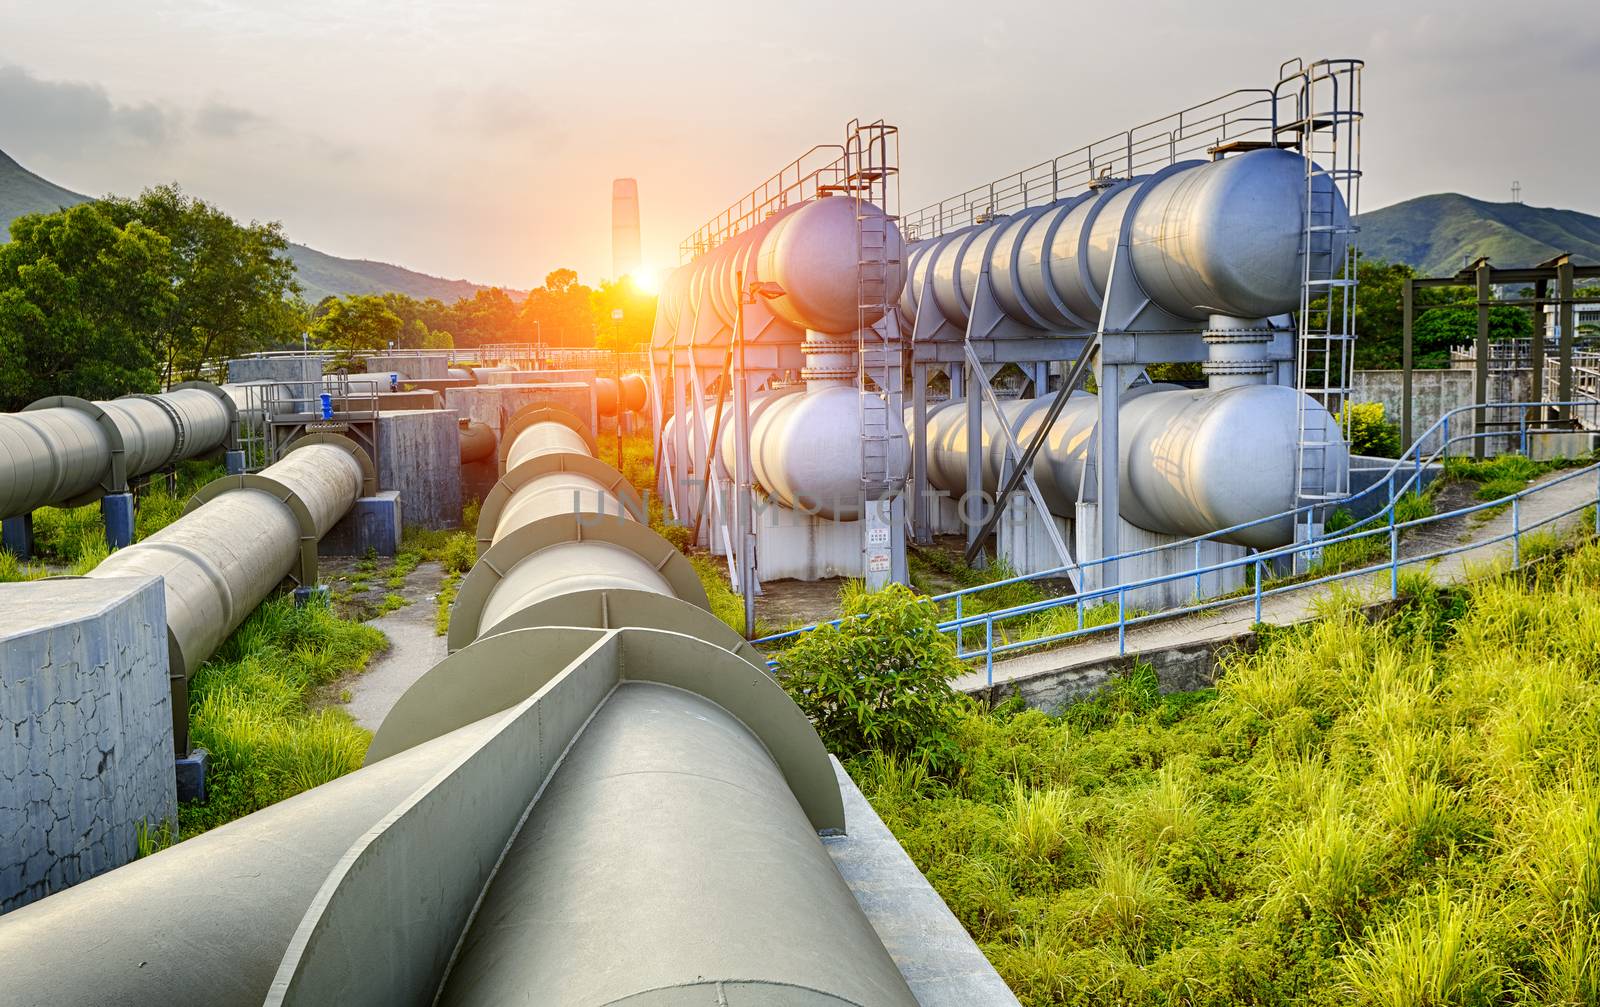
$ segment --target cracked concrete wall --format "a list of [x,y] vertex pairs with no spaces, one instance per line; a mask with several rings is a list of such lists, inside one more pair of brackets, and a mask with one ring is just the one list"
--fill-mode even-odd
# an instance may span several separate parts
[[67,579],[0,585],[0,912],[8,911],[135,859],[140,824],[155,830],[177,819],[164,591],[160,578]]

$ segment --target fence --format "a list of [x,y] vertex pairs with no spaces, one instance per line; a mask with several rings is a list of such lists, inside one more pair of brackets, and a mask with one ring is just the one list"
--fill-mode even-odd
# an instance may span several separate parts
[[[1455,442],[1513,436],[1497,432],[1450,433],[1452,417],[1480,409],[1516,410],[1523,418],[1516,440],[1521,453],[1527,454],[1531,437],[1550,428],[1529,414],[1561,403],[1494,403],[1461,407],[1446,414],[1402,455],[1376,483],[1346,499],[1345,504],[1374,493],[1387,495],[1384,506],[1371,515],[1333,533],[1319,533],[1311,518],[1329,505],[1310,505],[1197,537],[1082,563],[1083,569],[1167,550],[1192,549],[1197,561],[1186,570],[977,614],[964,613],[968,597],[1009,585],[1066,574],[1068,567],[993,582],[931,597],[931,604],[953,603],[954,617],[939,624],[940,631],[954,635],[959,658],[983,663],[987,683],[992,684],[996,656],[1099,634],[1116,634],[1118,655],[1125,655],[1128,628],[1250,602],[1258,623],[1265,599],[1388,571],[1391,596],[1397,596],[1400,569],[1510,540],[1514,567],[1521,564],[1522,536],[1600,503],[1600,465],[1590,464],[1542,484],[1499,499],[1407,521],[1396,520],[1396,504],[1405,494],[1419,490],[1426,469],[1440,462]],[[1139,590],[1193,578],[1198,588],[1202,577],[1243,568],[1252,579],[1249,595],[1214,598],[1153,613],[1129,613],[1127,596]],[[1399,547],[1403,532],[1510,505],[1511,531],[1423,554],[1401,556]],[[1307,526],[1303,541],[1206,566],[1198,560],[1203,543],[1254,526],[1288,517]],[[1382,561],[1274,585],[1268,582],[1269,571],[1305,565],[1312,570],[1327,549],[1386,536],[1389,554]],[[1077,610],[1077,629],[1024,640],[996,642],[996,625],[1070,606]],[[1525,500],[1584,477],[1595,481],[1594,491],[1577,504],[1524,525],[1521,516]],[[1115,601],[1116,619],[1097,626],[1085,625],[1085,611]],[[818,628],[810,626],[757,639],[755,645],[776,643]],[[1437,431],[1437,447],[1425,457],[1419,449]],[[967,649],[966,640],[981,631],[983,646]],[[1600,506],[1596,507],[1596,533],[1600,535]]]

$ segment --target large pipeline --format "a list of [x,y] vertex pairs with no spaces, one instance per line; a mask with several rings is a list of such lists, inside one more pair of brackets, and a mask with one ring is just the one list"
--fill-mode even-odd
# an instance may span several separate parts
[[[17,1003],[572,1004],[752,1003],[914,1005],[901,975],[816,836],[845,827],[836,779],[820,739],[742,639],[712,616],[688,560],[637,520],[589,511],[544,514],[506,507],[479,534],[490,543],[466,580],[452,614],[452,642],[470,641],[412,685],[383,722],[362,770],[0,918],[0,973]],[[503,456],[559,472],[596,473],[585,429],[570,418],[545,410],[506,439]],[[517,566],[550,567],[558,573],[499,620],[483,618],[484,602]],[[591,577],[607,553],[631,553],[649,576]],[[619,498],[621,476],[596,475],[589,499]],[[496,488],[507,502],[526,484]]]
[[304,584],[314,583],[316,543],[373,483],[373,464],[356,444],[336,435],[314,435],[297,442],[282,459],[258,473],[226,476],[207,484],[191,500],[183,516],[146,539],[111,554],[86,575],[95,578],[160,576],[164,584],[175,741],[179,754],[187,753],[188,681],[207,658],[285,578],[294,575]]
[[177,462],[216,451],[230,443],[237,420],[232,399],[214,384],[188,381],[160,395],[130,395],[114,400],[93,402],[69,396],[55,396],[39,400],[17,414],[0,414],[0,517],[9,518],[46,506],[79,506],[127,488],[130,481]]

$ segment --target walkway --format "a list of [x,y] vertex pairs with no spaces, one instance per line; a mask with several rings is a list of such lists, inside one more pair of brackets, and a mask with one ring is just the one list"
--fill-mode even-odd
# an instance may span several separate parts
[[[1190,650],[1206,644],[1221,645],[1248,633],[1256,623],[1254,598],[1245,598],[1236,603],[1203,612],[1128,627],[1124,646],[1120,650],[1115,628],[1068,645],[994,662],[993,683],[998,684],[1044,677],[1071,677],[1078,669],[1086,676],[1123,658],[1171,650]],[[1436,560],[1402,560],[1401,569],[1432,567],[1433,581],[1441,584],[1465,582],[1497,565],[1509,565],[1514,543],[1488,541],[1512,531],[1512,514],[1509,505],[1505,511],[1481,523],[1471,515],[1450,522],[1462,529],[1463,540],[1489,543]],[[1310,620],[1335,588],[1376,599],[1388,596],[1389,578],[1386,571],[1371,578],[1361,578],[1263,598],[1260,623],[1282,626]],[[1597,492],[1594,478],[1579,477],[1521,500],[1517,521],[1525,536],[1532,529],[1568,534],[1582,518],[1576,513],[1549,525],[1540,526],[1562,511],[1594,501]],[[975,692],[990,684],[982,667],[953,681],[960,691]],[[1537,481],[1536,485],[1559,478],[1565,473],[1558,472]],[[982,640],[982,626],[966,631]]]

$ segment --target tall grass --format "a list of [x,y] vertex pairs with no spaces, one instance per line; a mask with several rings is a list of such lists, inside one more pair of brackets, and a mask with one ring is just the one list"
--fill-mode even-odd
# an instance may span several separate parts
[[361,668],[387,644],[381,631],[336,617],[324,601],[297,606],[291,597],[283,596],[265,602],[198,671],[190,685],[190,743],[208,750],[211,757],[210,800],[206,805],[184,805],[180,810],[181,834],[188,837],[341,776],[360,766],[371,736],[340,709],[312,709],[309,702],[317,689]]
[[953,733],[961,755],[956,768],[909,783],[864,757],[850,764],[889,825],[1025,1004],[1600,1004],[1600,546],[1591,543],[1525,570],[1449,590],[1409,575],[1405,601],[1381,622],[1342,606],[1306,626],[1268,631],[1255,651],[1226,657],[1214,692],[1163,696],[1146,668],[1119,678],[1101,695],[1050,716],[1009,704],[991,712],[965,712]]

